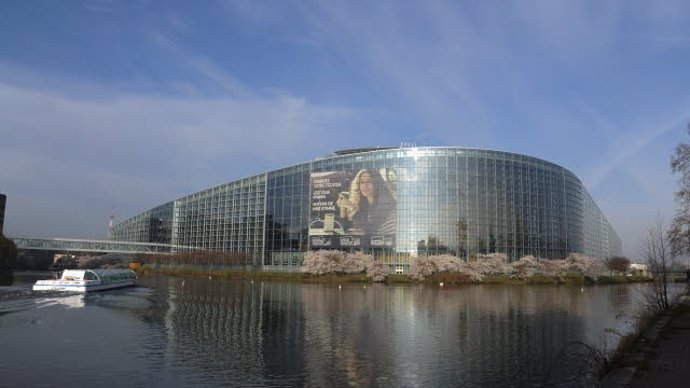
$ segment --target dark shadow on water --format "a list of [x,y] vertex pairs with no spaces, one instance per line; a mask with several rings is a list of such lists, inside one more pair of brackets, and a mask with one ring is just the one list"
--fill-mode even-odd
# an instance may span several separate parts
[[9,286],[13,284],[13,273],[10,271],[0,271],[0,286]]

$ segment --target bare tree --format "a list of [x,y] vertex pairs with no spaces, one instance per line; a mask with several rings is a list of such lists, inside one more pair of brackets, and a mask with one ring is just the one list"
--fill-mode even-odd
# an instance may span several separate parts
[[653,281],[649,283],[648,289],[643,294],[649,307],[660,311],[668,309],[669,305],[668,289],[669,273],[675,264],[675,257],[674,250],[671,249],[671,240],[669,234],[665,230],[663,218],[658,217],[657,221],[648,230],[647,238],[644,240],[642,248],[644,258],[647,260],[650,269],[653,275]]
[[[680,174],[679,183],[679,187],[675,194],[677,206],[676,212],[672,221],[669,233],[671,245],[674,254],[690,254],[690,144],[686,143],[681,143],[676,146],[675,151],[671,159],[671,166],[674,173]],[[690,122],[688,125],[688,133],[690,133]]]
[[629,259],[625,257],[621,256],[611,256],[606,262],[607,268],[608,266],[609,271],[614,271],[618,273],[625,273],[628,269],[631,263]]

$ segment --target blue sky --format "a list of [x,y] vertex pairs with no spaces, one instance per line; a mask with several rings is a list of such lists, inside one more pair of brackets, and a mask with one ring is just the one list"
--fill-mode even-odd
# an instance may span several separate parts
[[686,126],[690,117],[690,2],[684,1],[295,1],[3,1],[0,5],[0,191],[8,195],[5,233],[11,236],[105,238],[111,206],[121,220],[174,198],[241,177],[308,160],[340,148],[413,142],[421,146],[448,145],[497,149],[536,156],[564,166],[579,176],[622,238],[626,255],[637,257],[642,236],[659,213],[668,219],[673,215],[676,183],[668,164],[676,143],[687,140]]

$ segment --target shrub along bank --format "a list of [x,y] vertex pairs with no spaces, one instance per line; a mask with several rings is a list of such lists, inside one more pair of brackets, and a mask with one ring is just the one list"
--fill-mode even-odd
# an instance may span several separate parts
[[144,265],[139,272],[143,274],[162,274],[182,276],[208,276],[251,279],[269,279],[321,283],[376,282],[396,283],[467,284],[567,284],[580,285],[596,283],[601,284],[611,284],[649,281],[643,277],[611,276],[602,276],[604,269],[603,262],[578,254],[572,254],[562,260],[552,260],[538,259],[531,256],[524,257],[517,261],[509,262],[505,254],[478,255],[467,261],[450,255],[422,256],[415,258],[411,265],[409,274],[390,274],[388,266],[379,261],[374,261],[371,255],[330,250],[307,252],[300,272],[287,272],[253,271],[246,268],[226,268],[191,266],[162,267],[155,265]]
[[14,269],[17,256],[17,250],[16,246],[13,241],[7,238],[0,233],[0,271],[8,271]]

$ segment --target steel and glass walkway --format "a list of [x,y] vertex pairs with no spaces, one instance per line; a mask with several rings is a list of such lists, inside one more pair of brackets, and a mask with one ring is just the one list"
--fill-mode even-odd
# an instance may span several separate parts
[[69,239],[59,238],[35,238],[11,237],[18,249],[29,250],[35,250],[71,252],[91,252],[114,253],[157,253],[166,254],[195,251],[201,248],[197,248],[155,243],[144,243],[102,240]]

